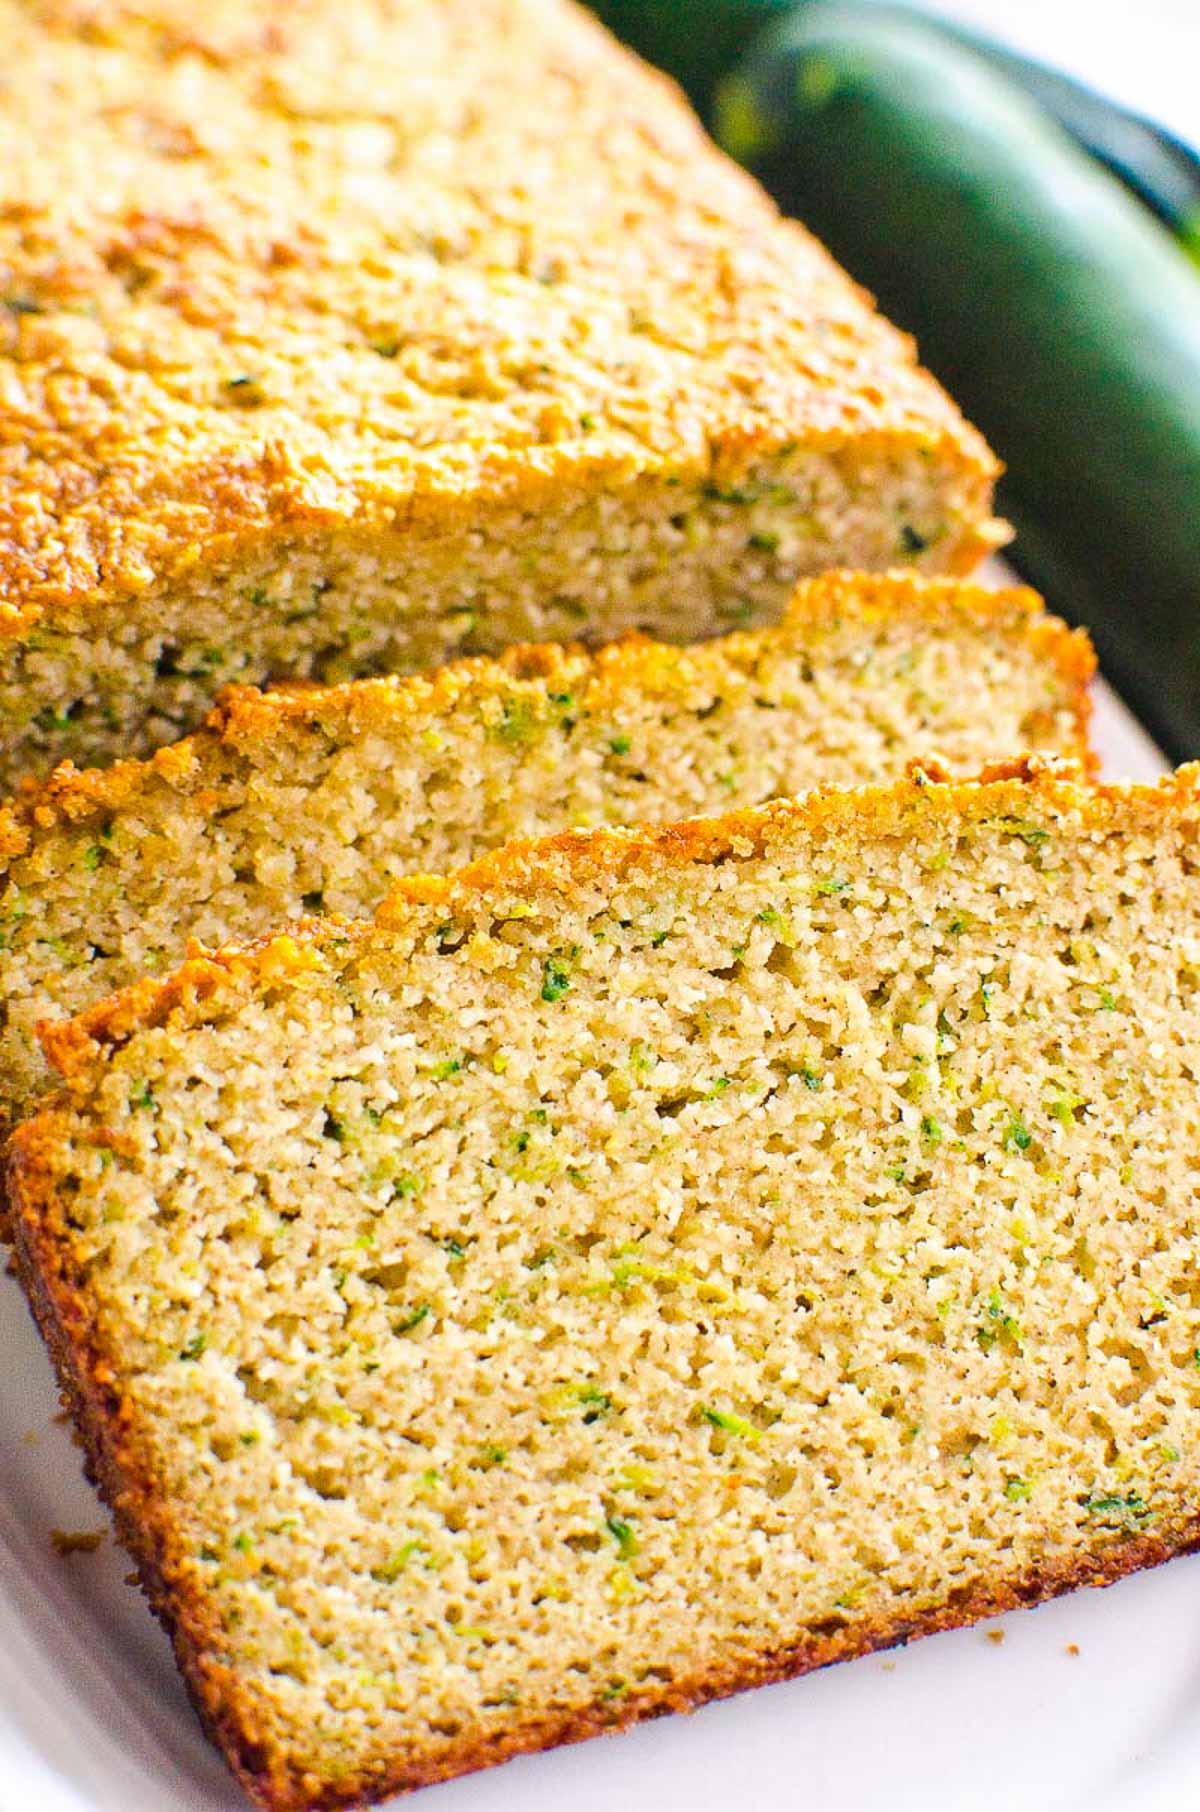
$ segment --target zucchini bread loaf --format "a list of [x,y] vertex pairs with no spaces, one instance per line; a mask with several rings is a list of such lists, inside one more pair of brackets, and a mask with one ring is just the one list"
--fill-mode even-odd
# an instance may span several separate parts
[[975,772],[988,757],[1028,750],[1085,757],[1091,650],[1085,636],[1046,616],[1031,592],[992,593],[951,581],[833,575],[806,583],[779,628],[727,636],[689,651],[638,640],[590,655],[551,644],[460,664],[426,678],[353,682],[337,689],[231,695],[200,733],[144,762],[80,774],[69,767],[0,810],[0,1133],[50,1078],[34,1031],[39,1019],[64,1016],[183,956],[189,935],[213,945],[261,935],[309,911],[368,916],[400,874],[454,867],[515,835],[608,823],[661,822],[763,801],[822,783],[892,778],[933,748],[959,773]]
[[10,1164],[20,1266],[102,1484],[203,1714],[253,1798],[274,1812],[348,1805],[1165,1560],[1200,1541],[1200,1301],[1196,1288],[1200,1146],[1200,768],[1155,788],[1094,790],[1034,769],[951,787],[918,775],[889,789],[818,793],[712,823],[509,846],[453,879],[403,882],[374,926],[319,921],[133,990],[48,1036],[65,1092],[14,1136]]
[[0,0],[0,760],[0,786],[67,753],[80,762],[141,753],[196,726],[223,681],[401,671],[530,639],[606,639],[635,626],[683,640],[777,615],[798,575],[838,565],[965,571],[998,536],[990,514],[995,461],[895,333],[815,243],[712,147],[677,93],[565,0],[97,0]]

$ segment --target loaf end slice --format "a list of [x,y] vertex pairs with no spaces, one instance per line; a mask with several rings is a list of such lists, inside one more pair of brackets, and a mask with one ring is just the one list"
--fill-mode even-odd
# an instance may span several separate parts
[[991,515],[996,461],[871,302],[708,141],[677,93],[565,0],[266,0],[252,8],[102,0],[85,8],[0,0],[7,84],[0,112],[0,786],[67,755],[81,764],[149,750],[198,725],[222,683],[407,671],[528,640],[605,640],[637,627],[679,641],[777,617],[797,577],[838,565],[964,572],[1004,534]]
[[892,778],[933,749],[953,772],[973,772],[988,758],[1025,751],[1086,757],[1088,691],[1095,660],[1086,636],[1045,615],[1035,595],[899,575],[831,575],[802,586],[780,627],[725,637],[689,650],[634,639],[595,654],[544,644],[418,676],[266,694],[246,688],[228,697],[202,732],[143,761],[82,773],[69,766],[0,809],[0,1125],[11,1121],[51,1081],[35,1030],[182,958],[189,936],[213,946],[254,938],[308,912],[369,916],[401,874],[455,868],[514,836],[609,823],[657,822],[754,805],[816,785]]
[[1200,1418],[1195,1089],[1200,1053],[1200,771],[1151,788],[1095,789],[1029,767],[961,785],[915,778],[653,833],[600,833],[505,849],[455,879],[405,881],[375,925],[314,923],[140,987],[49,1036],[65,1092],[15,1136],[10,1163],[20,1265],[102,1482],[203,1712],[252,1795],[274,1810],[349,1804],[1125,1573],[1196,1545]]

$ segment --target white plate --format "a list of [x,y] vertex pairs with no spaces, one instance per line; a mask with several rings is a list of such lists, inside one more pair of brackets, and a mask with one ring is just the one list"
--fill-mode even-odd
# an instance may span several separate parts
[[[1174,1812],[1200,1805],[1200,1555],[1132,1580],[834,1669],[615,1737],[529,1759],[427,1792],[421,1812],[728,1812],[788,1812],[802,1804],[836,1812]],[[54,1422],[56,1403],[49,1368],[16,1283],[0,1278],[0,1812],[244,1812],[244,1802],[189,1710],[164,1637],[125,1575],[129,1563],[107,1533],[97,1553],[58,1557],[51,1546],[50,1529],[95,1530],[106,1524],[66,1430]],[[1098,738],[1109,774],[1151,778],[1164,764],[1128,714],[1106,693],[1098,708]]]

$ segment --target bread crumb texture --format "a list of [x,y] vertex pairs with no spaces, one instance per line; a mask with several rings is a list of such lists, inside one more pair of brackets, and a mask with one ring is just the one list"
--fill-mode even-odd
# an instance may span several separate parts
[[639,625],[678,640],[777,615],[798,575],[838,565],[965,571],[1000,533],[990,514],[995,460],[893,331],[817,245],[711,145],[675,90],[564,0],[146,0],[0,0],[6,78],[0,109],[0,781],[66,753],[81,761],[143,752],[197,724],[222,681],[407,670],[529,639],[605,639]]
[[56,1527],[50,1530],[50,1543],[56,1555],[63,1560],[78,1554],[91,1554],[97,1552],[104,1540],[105,1529],[90,1531],[66,1531]]
[[139,988],[50,1036],[65,1093],[14,1137],[11,1164],[20,1264],[104,1485],[202,1710],[251,1794],[271,1809],[345,1805],[1127,1572],[1194,1545],[1200,1427],[1200,1297],[1196,1284],[1200,935],[1200,769],[1155,788],[1092,790],[1035,765],[962,786],[916,778],[641,835],[601,832],[506,848],[453,879],[404,881],[374,925],[315,923]]
[[934,747],[956,772],[974,771],[989,756],[1023,750],[1082,755],[1092,654],[1085,637],[1046,617],[1030,592],[987,593],[958,583],[897,577],[832,576],[804,586],[779,629],[733,635],[689,651],[639,641],[592,656],[550,645],[515,650],[497,663],[480,659],[420,679],[354,682],[337,689],[231,695],[200,734],[143,762],[85,774],[68,768],[0,810],[0,1114],[12,1119],[50,1080],[34,1028],[181,959],[189,936],[213,946],[259,936],[309,912],[369,916],[400,874],[453,868],[515,835],[614,823],[657,822],[757,803],[820,783],[889,778]]

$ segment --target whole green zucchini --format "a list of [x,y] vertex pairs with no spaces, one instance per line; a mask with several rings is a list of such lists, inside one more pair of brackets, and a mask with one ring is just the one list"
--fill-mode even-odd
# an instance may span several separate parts
[[1064,611],[1090,624],[1111,673],[1162,740],[1178,756],[1200,754],[1200,275],[1163,228],[1038,109],[978,58],[921,24],[830,3],[806,8],[767,37],[718,94],[718,135],[756,168],[783,204],[806,221],[901,324],[916,332],[927,360],[1009,463],[1001,504],[1018,528],[1018,561]]

